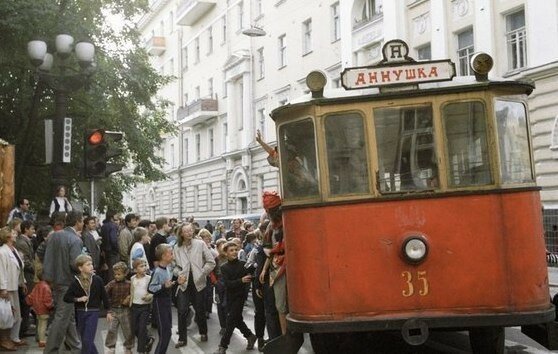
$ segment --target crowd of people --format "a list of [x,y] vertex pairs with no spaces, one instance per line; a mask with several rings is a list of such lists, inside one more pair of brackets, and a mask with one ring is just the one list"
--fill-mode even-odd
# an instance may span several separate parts
[[[146,220],[133,213],[122,216],[109,210],[101,225],[95,216],[84,217],[80,211],[73,210],[63,187],[58,190],[51,207],[51,221],[49,225],[35,225],[27,199],[22,199],[10,214],[7,225],[0,229],[0,298],[10,302],[13,309],[12,327],[0,329],[0,348],[9,352],[27,345],[25,338],[33,335],[45,353],[54,353],[64,347],[75,353],[98,353],[95,343],[98,319],[105,314],[110,327],[104,344],[106,353],[124,352],[130,354],[135,346],[138,353],[165,353],[170,342],[172,323],[172,309],[176,306],[179,336],[175,348],[188,346],[188,328],[193,317],[201,342],[207,341],[209,335],[221,335],[221,341],[215,353],[225,354],[236,327],[246,339],[248,351],[257,345],[261,351],[267,341],[286,333],[287,295],[281,209],[281,198],[274,192],[264,192],[264,213],[258,225],[236,218],[228,231],[222,221],[213,226],[208,220],[202,228],[192,217],[181,222],[175,218],[160,217],[155,220]],[[244,305],[251,290],[255,314],[254,328],[250,329],[243,320]],[[219,333],[208,333],[207,320],[215,307],[220,327]],[[123,349],[116,348],[119,329],[123,336]],[[157,329],[158,339],[151,335],[150,326]]]

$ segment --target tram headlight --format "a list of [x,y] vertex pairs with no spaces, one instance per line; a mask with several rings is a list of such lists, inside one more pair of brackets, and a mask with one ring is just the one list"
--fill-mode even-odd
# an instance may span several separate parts
[[423,238],[416,236],[408,238],[404,241],[402,249],[404,258],[409,262],[414,264],[422,262],[425,258],[428,252],[428,247],[426,242]]

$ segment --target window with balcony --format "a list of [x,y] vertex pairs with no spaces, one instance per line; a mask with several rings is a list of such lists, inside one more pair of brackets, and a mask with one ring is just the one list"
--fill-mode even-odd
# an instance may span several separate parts
[[195,135],[195,145],[196,143],[195,149],[196,157],[196,161],[200,161],[201,157],[201,138],[199,133]]
[[209,27],[207,31],[208,31],[208,50],[207,55],[212,54],[213,50],[213,32],[212,27]]
[[312,51],[312,20],[310,19],[305,20],[302,25],[303,41],[303,45],[302,52],[304,56]]
[[331,37],[332,42],[339,40],[341,35],[340,30],[340,13],[339,2],[337,2],[332,5],[331,6],[331,14],[332,18],[331,27]]
[[198,64],[200,61],[200,43],[199,38],[200,37],[196,38],[194,42],[195,44],[195,64]]
[[258,79],[263,79],[265,76],[265,69],[264,52],[264,48],[262,47],[257,50],[257,55],[258,71],[257,76],[258,74]]
[[282,68],[286,66],[286,53],[287,49],[286,44],[286,34],[284,34],[278,37],[278,54],[279,68]]
[[506,38],[507,44],[508,66],[508,70],[511,71],[517,70],[526,66],[527,64],[527,46],[526,39],[525,16],[524,10],[522,10],[506,16]]
[[464,76],[471,75],[470,66],[470,59],[474,53],[474,42],[473,29],[469,29],[458,34],[457,35],[457,47],[458,67],[459,65],[458,71],[460,76]]

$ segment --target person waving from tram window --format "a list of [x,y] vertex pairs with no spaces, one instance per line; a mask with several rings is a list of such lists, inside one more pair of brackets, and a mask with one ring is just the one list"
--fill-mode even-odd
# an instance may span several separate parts
[[[287,173],[285,177],[286,183],[287,195],[306,195],[318,193],[318,182],[305,165],[304,158],[299,155],[297,147],[292,142],[285,142],[286,152],[286,169]],[[257,129],[256,140],[268,154],[267,160],[270,165],[275,167],[279,167],[279,154],[276,148],[272,148],[271,146],[264,142],[261,136],[261,132]]]

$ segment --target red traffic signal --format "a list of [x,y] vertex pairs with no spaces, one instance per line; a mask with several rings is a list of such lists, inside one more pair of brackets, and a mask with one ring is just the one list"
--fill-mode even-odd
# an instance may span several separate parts
[[95,129],[97,130],[92,130],[87,138],[87,143],[91,145],[97,145],[102,143],[104,139],[104,130],[100,129]]

